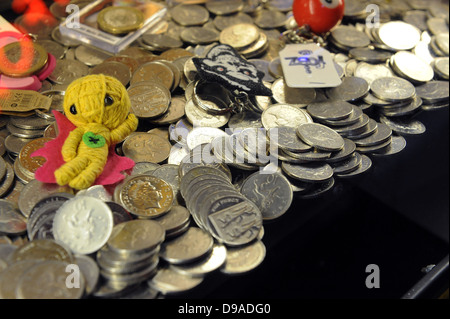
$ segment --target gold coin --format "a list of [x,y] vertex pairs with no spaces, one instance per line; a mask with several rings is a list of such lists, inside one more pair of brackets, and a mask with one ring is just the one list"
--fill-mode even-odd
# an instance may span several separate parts
[[48,58],[48,53],[41,45],[28,41],[17,41],[9,44],[0,49],[0,73],[4,74],[11,77],[26,77],[37,73],[46,65]]
[[136,8],[123,6],[117,7],[112,6],[102,9],[98,15],[97,21],[99,28],[106,32],[113,34],[123,34],[134,31],[140,28],[144,21],[144,17],[142,12]]
[[167,212],[171,209],[173,201],[173,192],[172,188],[168,183],[161,179],[150,175],[139,175],[128,180],[123,186],[120,192],[120,199],[126,209],[131,213],[140,217],[147,218],[151,218],[159,216]]

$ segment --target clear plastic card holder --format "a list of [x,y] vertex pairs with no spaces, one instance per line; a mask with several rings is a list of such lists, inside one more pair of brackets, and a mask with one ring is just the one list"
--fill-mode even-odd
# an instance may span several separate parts
[[111,53],[116,54],[126,48],[143,34],[150,31],[153,28],[161,21],[167,12],[167,9],[164,4],[151,1],[147,1],[143,2],[138,0],[127,2],[127,5],[137,7],[144,15],[144,22],[141,28],[133,32],[118,36],[103,31],[97,27],[96,18],[99,12],[104,8],[113,4],[113,0],[98,0],[78,10],[77,6],[68,7],[69,15],[60,25],[59,28],[62,35],[75,39],[86,45],[92,46]]

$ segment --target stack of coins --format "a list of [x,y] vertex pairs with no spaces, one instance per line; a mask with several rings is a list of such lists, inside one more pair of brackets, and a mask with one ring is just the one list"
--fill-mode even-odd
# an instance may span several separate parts
[[443,107],[447,107],[449,103],[449,89],[448,82],[444,81],[431,81],[416,87],[416,95],[423,101],[422,108],[424,110],[434,110],[439,109]]
[[[197,224],[204,230],[208,232],[217,240],[231,246],[238,246],[248,243],[257,237],[262,227],[262,216],[260,211],[256,205],[244,196],[229,182],[228,177],[219,170],[212,167],[204,166],[198,166],[190,170],[181,178],[180,185],[180,190],[187,207]],[[246,222],[236,222],[243,219]],[[229,218],[229,222],[223,222]],[[211,186],[215,183],[215,187]]]
[[68,273],[66,271],[68,266],[76,262],[73,254],[65,246],[50,239],[39,239],[27,243],[13,250],[7,257],[8,266],[0,274],[0,298],[5,299],[78,299],[85,296],[86,288],[86,281],[83,273],[79,273],[77,277],[77,282],[73,286],[66,284],[65,280],[59,280],[59,278],[66,278]]
[[155,274],[159,260],[159,254],[160,246],[165,238],[165,233],[164,229],[158,222],[150,220],[132,220],[114,226],[113,231],[106,245],[97,252],[96,259],[100,267],[100,273],[105,282],[104,284],[117,289],[124,289],[128,286],[134,285],[147,280]]
[[31,242],[36,239],[54,239],[53,224],[54,218],[59,208],[68,200],[75,196],[67,193],[60,193],[58,194],[51,195],[43,198],[36,203],[31,210],[28,217],[27,228],[27,232],[28,238]]

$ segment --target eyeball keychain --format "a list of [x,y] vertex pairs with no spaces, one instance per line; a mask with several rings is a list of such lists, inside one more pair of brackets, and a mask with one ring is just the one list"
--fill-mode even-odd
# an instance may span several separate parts
[[290,30],[283,33],[283,37],[290,42],[299,43],[315,42],[320,45],[325,45],[325,40],[327,35],[334,27],[340,23],[343,18],[345,5],[343,0],[294,0],[292,7],[293,16],[298,26],[293,30]]

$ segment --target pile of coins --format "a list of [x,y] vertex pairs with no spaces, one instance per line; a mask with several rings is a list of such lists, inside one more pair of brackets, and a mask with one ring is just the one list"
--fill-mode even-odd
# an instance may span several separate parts
[[[405,149],[406,137],[426,133],[426,128],[418,117],[422,111],[437,111],[448,106],[448,8],[420,0],[389,1],[373,0],[380,10],[380,26],[366,23],[368,1],[346,0],[344,21],[326,37],[326,49],[330,51],[343,84],[333,88],[291,88],[286,85],[278,53],[284,45],[282,33],[296,27],[291,13],[292,0],[259,2],[235,0],[169,6],[167,15],[154,31],[143,34],[130,46],[114,56],[62,35],[55,23],[43,19],[38,27],[32,27],[22,15],[14,21],[18,27],[37,36],[36,43],[57,58],[56,68],[43,84],[40,93],[53,99],[49,112],[38,111],[31,116],[0,116],[0,298],[158,298],[185,293],[207,281],[209,273],[240,274],[253,270],[264,261],[266,251],[263,238],[265,221],[288,217],[293,203],[317,197],[332,190],[337,182],[369,171],[373,156],[390,156]],[[96,186],[80,191],[34,180],[34,173],[45,159],[29,155],[58,133],[51,110],[61,111],[64,92],[72,81],[85,75],[98,73],[114,76],[127,88],[133,112],[139,119],[138,129],[115,147],[117,153],[137,162],[132,172],[124,172],[125,179],[116,185]],[[272,97],[250,95],[248,107],[237,113],[223,112],[231,107],[226,90],[216,84],[199,81],[192,57],[205,57],[211,47],[219,43],[229,44],[264,73],[264,85],[272,90]],[[81,268],[80,289],[72,290],[51,276],[74,264]],[[100,201],[109,229],[98,229],[86,216],[90,206],[86,196]],[[76,229],[102,238],[87,251],[81,252],[82,242],[71,239],[81,235]],[[60,22],[66,17],[65,6],[55,3],[49,9]],[[74,216],[66,206],[79,200],[87,207]],[[58,287],[60,295],[43,295],[46,285]],[[69,229],[60,217],[66,215],[79,228]],[[81,7],[87,4],[81,1],[71,1]]]
[[200,166],[191,169],[181,178],[180,185],[180,190],[188,209],[191,213],[196,223],[203,229],[207,231],[219,241],[231,246],[237,246],[247,244],[256,238],[261,230],[262,224],[262,216],[260,210],[256,207],[254,203],[241,194],[231,183],[227,176],[218,169],[206,166]]
[[106,244],[97,252],[96,259],[100,268],[100,273],[108,284],[108,286],[120,289],[146,280],[152,277],[156,272],[159,259],[160,244],[165,240],[165,232],[162,226],[157,222],[150,220],[133,220],[118,224],[114,228]]

